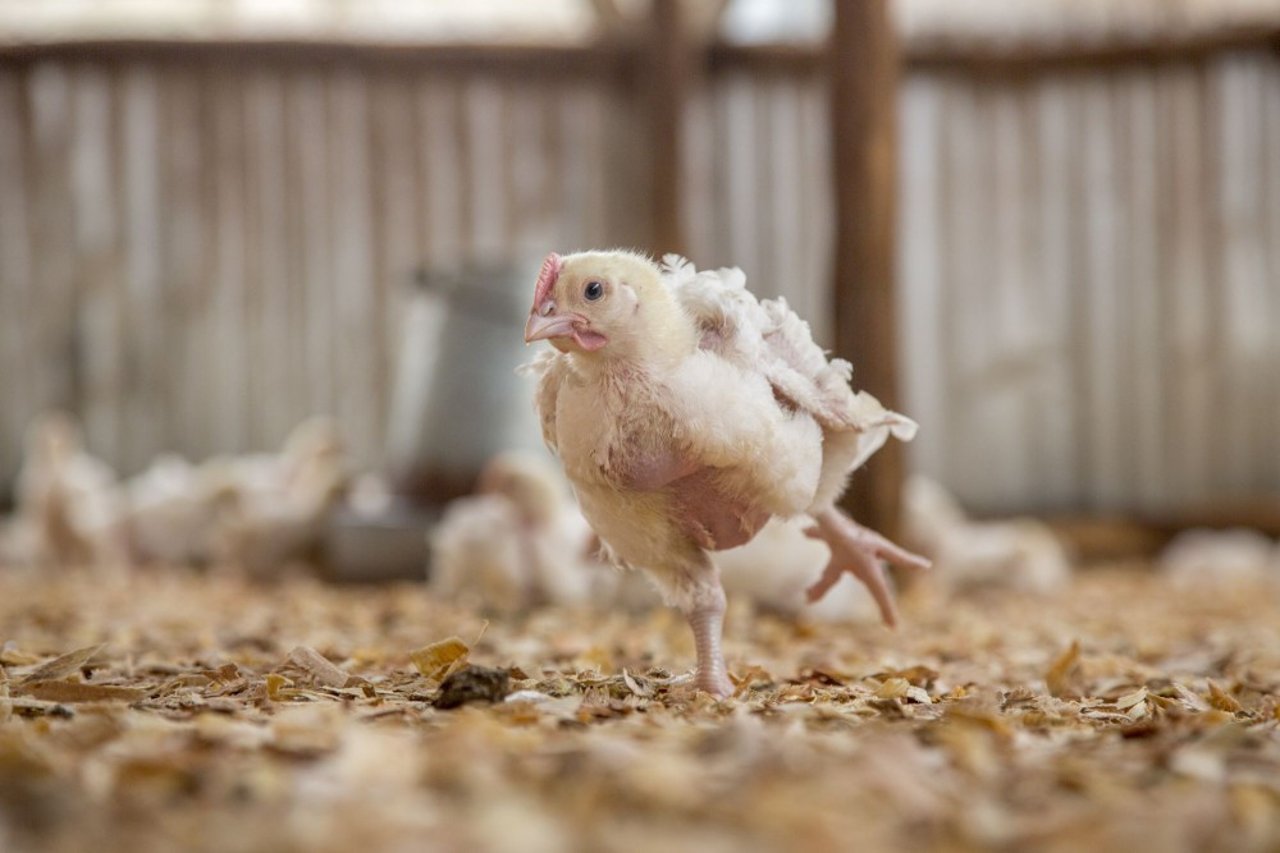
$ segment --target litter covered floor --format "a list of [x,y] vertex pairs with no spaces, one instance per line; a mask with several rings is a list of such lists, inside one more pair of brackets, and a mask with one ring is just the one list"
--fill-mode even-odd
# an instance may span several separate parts
[[693,647],[682,619],[667,611],[641,613],[546,610],[498,620],[432,602],[419,584],[364,589],[291,579],[264,587],[226,576],[152,570],[125,576],[0,574],[0,850],[474,850],[822,849],[1269,850],[1280,844],[1280,596],[1272,586],[1181,587],[1138,567],[1082,572],[1063,593],[1043,598],[1004,589],[953,600],[921,585],[903,595],[904,626],[895,633],[873,625],[800,625],[732,608],[726,648],[738,695],[720,703],[688,686]]

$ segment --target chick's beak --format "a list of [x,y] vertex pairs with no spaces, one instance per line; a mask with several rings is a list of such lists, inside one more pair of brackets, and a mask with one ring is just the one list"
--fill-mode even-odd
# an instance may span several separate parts
[[536,309],[529,316],[525,329],[525,342],[530,343],[540,340],[572,336],[575,331],[574,324],[575,317],[571,314],[552,314],[542,315]]

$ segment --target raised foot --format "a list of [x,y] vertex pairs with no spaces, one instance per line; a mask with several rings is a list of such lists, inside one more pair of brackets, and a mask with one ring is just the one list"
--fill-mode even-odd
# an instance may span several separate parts
[[824,542],[829,546],[832,556],[822,575],[806,592],[810,603],[820,600],[847,572],[857,578],[867,586],[877,604],[884,622],[892,628],[897,625],[897,609],[882,561],[886,561],[898,567],[926,571],[931,565],[930,561],[897,545],[878,533],[858,524],[842,512],[832,509],[815,516],[815,525],[806,531],[806,535]]

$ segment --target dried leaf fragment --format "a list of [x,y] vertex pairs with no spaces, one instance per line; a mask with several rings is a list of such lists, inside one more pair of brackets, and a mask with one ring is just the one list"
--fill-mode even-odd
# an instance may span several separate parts
[[1056,697],[1060,697],[1070,692],[1079,668],[1079,662],[1080,650],[1078,641],[1073,640],[1071,646],[1054,661],[1047,672],[1045,680],[1050,693]]
[[632,694],[642,698],[649,698],[652,694],[652,690],[646,685],[642,686],[624,667],[622,674],[623,681]]
[[1115,704],[1118,710],[1127,710],[1141,703],[1145,703],[1147,696],[1147,688],[1143,686],[1135,690],[1116,699]]
[[271,673],[266,676],[265,683],[267,697],[273,701],[281,702],[289,701],[302,695],[301,691],[293,688],[293,682],[284,676],[277,673]]
[[1225,691],[1211,679],[1208,682],[1208,701],[1211,706],[1219,710],[1234,714],[1242,713],[1245,709],[1235,698]]
[[900,677],[891,677],[883,681],[876,691],[875,696],[882,699],[893,699],[902,698],[906,696],[911,686],[909,682],[905,679]]
[[458,637],[454,636],[411,652],[410,659],[421,674],[435,680],[443,680],[466,665],[470,650],[468,645]]
[[91,659],[104,648],[106,644],[100,644],[82,648],[66,653],[43,664],[25,676],[18,682],[18,686],[39,682],[59,680],[79,670]]

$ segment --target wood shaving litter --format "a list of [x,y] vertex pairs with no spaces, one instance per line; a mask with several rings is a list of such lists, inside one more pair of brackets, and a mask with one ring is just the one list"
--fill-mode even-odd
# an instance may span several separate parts
[[[0,836],[7,850],[249,850],[518,849],[522,850],[767,849],[1127,849],[1274,849],[1280,842],[1280,603],[1273,588],[1240,587],[1190,597],[1142,570],[1084,572],[1062,595],[1047,599],[1005,590],[950,602],[921,588],[906,595],[903,627],[894,634],[872,626],[802,625],[736,612],[726,640],[737,695],[721,703],[693,690],[685,673],[693,653],[683,625],[669,615],[546,611],[487,624],[481,614],[432,601],[421,587],[336,588],[300,579],[259,587],[235,578],[156,570],[129,577],[0,575]],[[509,681],[506,700],[438,709],[441,683],[468,666],[500,671]]]

